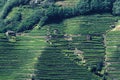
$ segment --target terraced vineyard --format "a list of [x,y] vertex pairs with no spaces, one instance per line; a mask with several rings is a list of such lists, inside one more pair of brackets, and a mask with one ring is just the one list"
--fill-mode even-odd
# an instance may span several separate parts
[[[66,51],[65,52],[67,52],[67,53],[64,54],[64,52],[64,51],[63,51],[61,50],[66,50],[67,50],[68,46],[67,48],[67,43],[65,43],[65,42],[62,38],[60,39],[60,38],[58,39],[53,41],[51,46],[47,47],[46,48],[44,52],[42,54],[39,59],[39,61],[36,68],[37,68],[37,71],[35,72],[36,76],[35,75],[35,80],[67,80],[65,79],[70,80],[70,79],[77,80],[81,80],[79,79],[86,80],[90,80],[88,79],[94,80],[98,80],[97,76],[87,70],[87,67],[78,65],[72,58],[76,58],[76,57],[73,53],[69,53],[67,51]],[[65,55],[66,54],[72,54],[69,57]],[[91,74],[91,76],[88,75]],[[88,77],[83,77],[86,76]]]
[[19,36],[17,37],[17,41],[15,42],[8,42],[6,38],[4,38],[3,33],[1,33],[0,46],[1,46],[0,49],[0,80],[24,80],[28,79],[27,80],[31,79],[34,74],[33,74],[35,70],[34,65],[36,63],[37,63],[38,58],[41,54],[41,52],[45,49],[43,48],[47,45],[46,44],[43,38],[39,37],[35,37],[39,35],[33,36],[27,36],[30,34],[26,33],[24,33],[28,35],[23,36]]
[[[102,75],[102,70],[105,66],[100,64],[103,64],[105,59],[109,63],[113,58],[109,55],[107,53],[107,57],[105,57],[106,53],[105,48],[106,48],[103,35],[106,31],[106,30],[110,29],[109,26],[114,23],[114,21],[118,18],[112,16],[108,14],[104,15],[100,15],[82,16],[64,20],[64,21],[59,23],[53,24],[49,24],[44,26],[40,29],[39,30],[36,26],[32,31],[28,31],[28,33],[23,33],[20,37],[20,35],[16,37],[16,42],[9,42],[1,32],[0,41],[0,80],[104,80],[104,72]],[[75,48],[84,52],[83,55],[85,61],[86,62],[82,63],[82,59],[77,55],[75,53]],[[111,50],[113,50],[109,48],[110,44],[109,43],[112,37],[108,37],[113,33],[110,33],[107,35],[108,39],[107,37],[108,44],[107,51]],[[45,40],[45,38],[49,32],[52,37],[48,43]],[[95,68],[98,68],[98,66],[100,66],[98,75],[97,74],[89,69]],[[119,73],[113,74],[113,71],[109,70],[109,75],[116,76],[118,77]],[[57,29],[59,33],[55,35],[54,30]],[[69,40],[70,39],[65,39],[64,35],[68,35],[67,37],[72,38]],[[90,39],[86,38],[89,34]],[[114,64],[117,65],[115,60]],[[115,38],[116,40],[119,38]]]
[[120,42],[119,44],[120,38],[120,32],[118,31],[110,31],[107,35],[107,45],[106,54],[107,52],[106,58],[106,62],[108,74],[108,76],[110,79],[111,80],[119,80],[120,78],[119,74],[120,76],[120,68],[119,70],[120,64],[119,66],[120,62],[120,53],[119,55],[120,51],[119,49],[120,45]]

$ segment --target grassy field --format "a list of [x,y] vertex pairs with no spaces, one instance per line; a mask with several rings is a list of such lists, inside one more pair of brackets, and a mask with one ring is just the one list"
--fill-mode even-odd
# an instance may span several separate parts
[[[76,35],[81,34],[81,36],[72,36],[73,40],[71,41],[62,40],[62,38],[59,38],[55,40],[51,40],[53,41],[53,45],[46,49],[47,50],[43,52],[44,54],[38,59],[40,60],[37,66],[38,70],[36,73],[38,74],[37,77],[37,79],[46,79],[55,80],[59,78],[60,80],[69,79],[77,80],[81,79],[86,80],[102,79],[104,77],[95,78],[94,76],[96,76],[98,76],[93,73],[91,73],[88,69],[89,67],[98,66],[101,62],[104,63],[106,53],[105,55],[105,48],[106,48],[102,34],[105,34],[107,30],[111,29],[110,28],[109,26],[113,24],[117,18],[107,14],[105,15],[100,15],[82,16],[65,20],[58,25],[59,24],[53,24],[47,25],[48,28],[49,26],[51,31],[51,34],[54,29],[59,29],[60,32],[61,30],[61,35],[63,34],[67,34]],[[75,75],[72,75],[73,77],[68,76],[69,72],[67,74],[64,70],[66,69],[66,66],[70,67],[70,69],[74,67],[74,65],[75,64],[84,69],[81,70],[86,70],[79,73],[79,74],[83,76],[77,76],[76,78],[73,76],[78,75],[74,73]],[[78,56],[77,57],[74,53],[74,49],[77,48],[80,50],[84,51],[84,57],[86,62],[85,65],[81,65],[81,61]],[[91,34],[92,36],[92,40],[88,41],[86,40],[86,36],[87,34]],[[87,73],[86,75],[87,71],[94,75],[93,77],[87,76],[90,79],[86,78]],[[72,67],[68,66],[68,63],[71,64]],[[95,34],[100,34],[97,36],[93,34]],[[70,62],[66,62],[66,60],[69,60]],[[65,57],[59,57],[63,55]],[[74,64],[71,63],[71,61],[75,63]],[[44,74],[42,75],[41,75],[43,71]],[[60,56],[56,56],[56,54],[58,55]],[[59,51],[62,50],[62,52]],[[58,67],[62,66],[61,67],[61,68]],[[73,71],[75,70],[73,69],[72,69]],[[47,75],[44,75],[45,73]],[[55,55],[50,55],[53,54]],[[56,76],[58,77],[53,77]],[[61,70],[62,68],[62,72]],[[84,71],[85,73],[83,73]],[[42,62],[43,61],[45,62]],[[47,68],[44,68],[45,67]],[[83,74],[85,75],[82,75]]]
[[39,38],[35,39],[37,38],[35,37],[40,35],[32,36],[28,36],[29,34],[25,33],[28,35],[26,36],[19,36],[18,35],[17,40],[14,44],[14,42],[8,42],[7,39],[2,38],[5,36],[1,36],[4,34],[1,34],[0,45],[1,46],[0,49],[0,57],[1,55],[0,60],[1,60],[0,65],[0,80],[24,80],[32,78],[32,77],[34,74],[35,69],[34,66],[37,62],[38,58],[41,54],[41,53],[44,49],[44,46],[45,48],[47,44],[45,43],[44,39],[39,37]]
[[[114,37],[114,35],[119,34],[119,32],[112,32],[107,34],[107,50],[106,48],[102,34],[103,34],[108,30],[110,29],[109,25],[113,24],[118,17],[114,17],[108,14],[100,15],[101,14],[97,14],[95,15],[83,16],[67,19],[63,21],[58,24],[49,24],[39,29],[37,26],[32,30],[31,31],[27,31],[21,36],[17,36],[17,41],[15,42],[8,42],[3,33],[0,34],[0,80],[28,80],[32,78],[36,80],[102,80],[103,78],[90,71],[88,68],[97,67],[100,63],[104,63],[105,58],[109,58],[108,61],[109,63],[112,59],[113,60],[115,65],[111,65],[113,66],[117,65],[116,62],[116,58],[110,57],[114,55],[111,55],[107,54],[107,57],[105,57],[106,53],[106,51],[111,52],[112,50],[117,52],[119,48],[112,49],[108,47],[111,46],[109,45],[114,46],[114,45],[119,46],[116,41],[111,42],[111,41],[113,37],[117,40],[119,41],[118,36]],[[80,57],[74,54],[74,52],[75,48],[76,48],[84,52],[83,56],[86,62],[83,64],[81,61]],[[51,44],[50,44],[46,42],[44,37],[47,35],[48,31],[47,32],[48,28],[51,35],[51,36],[55,36],[58,38],[53,38],[49,41],[53,43]],[[72,40],[65,40],[63,37],[64,34],[70,35],[72,36]],[[120,73],[116,71],[114,75],[114,71],[110,70],[109,71],[110,75],[116,76],[116,78],[119,74]],[[90,34],[92,38],[91,40],[87,40],[86,35]],[[55,35],[53,31],[58,28],[59,34]],[[113,34],[113,36],[111,35],[109,34]],[[75,36],[78,35],[79,33],[79,36]],[[97,34],[99,35],[94,35]]]
[[113,79],[118,80],[120,79],[120,75],[119,77],[120,74],[120,70],[119,68],[120,66],[119,67],[120,60],[119,62],[120,57],[120,53],[119,55],[120,49],[119,50],[120,45],[119,40],[120,42],[120,35],[119,37],[120,33],[119,31],[111,31],[107,33],[107,43],[106,54],[107,52],[106,58],[106,62],[108,74],[108,76],[110,79],[111,80],[111,79],[115,80]]

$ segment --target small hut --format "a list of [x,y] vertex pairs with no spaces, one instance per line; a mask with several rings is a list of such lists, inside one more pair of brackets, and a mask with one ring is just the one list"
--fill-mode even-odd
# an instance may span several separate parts
[[8,38],[8,41],[12,42],[16,42],[16,33],[13,31],[9,30],[5,33],[7,40]]
[[4,34],[8,37],[8,36],[12,36],[16,37],[16,33],[13,31],[9,30]]
[[111,25],[110,28],[115,28],[116,26],[115,25]]

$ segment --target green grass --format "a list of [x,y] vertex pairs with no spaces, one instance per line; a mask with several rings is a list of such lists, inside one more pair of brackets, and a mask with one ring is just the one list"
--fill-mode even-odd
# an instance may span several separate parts
[[66,33],[71,34],[86,34],[90,33],[88,34],[97,33],[105,33],[106,30],[108,30],[110,25],[114,24],[114,21],[118,18],[120,17],[114,17],[108,14],[101,15],[97,14],[96,15],[82,16],[68,19],[64,21],[64,25],[66,26]]
[[[39,38],[38,39],[34,38],[36,36],[30,36],[26,37],[24,36],[20,36],[18,37],[17,38],[17,42],[13,43],[9,42],[5,42],[5,40],[6,39],[0,39],[2,40],[0,43],[0,53],[1,51],[0,56],[1,54],[0,61],[1,59],[0,66],[0,80],[19,80],[23,79],[22,80],[27,78],[29,79],[33,76],[29,76],[33,74],[34,74],[34,65],[36,64],[37,60],[37,58],[40,56],[41,52],[45,49],[42,47],[44,47],[48,44],[46,44],[43,39]],[[4,37],[2,33],[1,35],[1,38],[2,38],[2,36]]]
[[[48,79],[51,80],[63,80],[65,79],[70,80],[68,79],[78,80],[82,79],[83,80],[90,80],[88,79],[98,80],[98,77],[92,73],[87,70],[87,67],[76,64],[76,63],[73,59],[77,57],[73,54],[73,51],[69,51],[67,48],[67,45],[66,46],[62,46],[68,43],[66,42],[68,41],[66,41],[62,38],[58,38],[60,39],[53,39],[52,42],[54,44],[47,46],[49,47],[46,47],[44,51],[42,53],[38,60],[39,60],[37,64],[36,63],[36,68],[35,75],[36,73],[35,79],[44,80]],[[60,30],[62,29],[57,27],[60,27],[60,25],[56,24],[53,25],[53,24],[48,26],[50,26],[50,32],[52,33],[53,30],[57,28],[58,29]],[[71,54],[71,56],[66,56],[66,52],[70,52]],[[61,31],[61,34],[65,33]],[[88,75],[91,74],[91,76]],[[86,76],[88,77],[85,77]]]
[[[62,20],[64,21],[59,23],[46,25],[40,28],[36,26],[33,30],[29,31],[25,31],[28,33],[23,33],[26,35],[22,36],[18,36],[17,38],[17,42],[13,43],[11,42],[7,42],[3,33],[0,34],[0,61],[1,59],[0,66],[0,80],[22,80],[29,79],[33,77],[37,79],[44,80],[48,79],[49,80],[66,80],[64,79],[71,80],[99,80],[103,78],[96,75],[88,70],[88,66],[94,66],[103,61],[104,61],[105,55],[105,50],[109,51],[110,54],[107,54],[108,58],[112,59],[107,62],[113,61],[117,61],[116,60],[117,55],[111,55],[112,51],[115,51],[120,48],[109,48],[108,46],[106,50],[104,45],[102,33],[105,33],[107,29],[108,30],[110,25],[113,24],[117,17],[114,17],[108,14],[102,15],[96,14],[98,15],[82,16],[81,16],[64,20]],[[50,41],[54,44],[49,44],[45,42],[45,39],[40,37],[40,36],[44,36],[48,33],[47,31],[48,27],[52,36],[54,33],[53,34],[54,29],[58,29],[60,33],[59,35],[70,34],[74,35],[78,34],[82,35],[78,37],[74,36],[72,41],[68,41],[62,38],[53,39]],[[120,32],[112,32],[108,34],[107,35],[107,42],[108,40],[107,45],[115,45],[119,42],[115,43],[111,42],[112,39],[115,34],[117,37],[114,37],[115,40],[119,41],[118,37]],[[85,65],[81,64],[81,61],[78,56],[77,57],[74,53],[75,46],[76,47],[81,50],[84,51],[84,57],[86,61]],[[88,41],[87,39],[86,41],[86,35],[89,34],[95,34],[98,33],[101,35],[97,36],[92,36],[92,40]],[[110,73],[114,76],[118,75],[119,74],[116,70],[116,75],[113,75],[111,70],[109,73]],[[5,64],[4,65],[4,66],[1,65]]]
[[119,47],[120,43],[119,45],[120,38],[119,40],[120,35],[119,37],[120,33],[119,31],[111,31],[107,33],[107,47],[106,51],[107,55],[106,54],[107,59],[106,57],[106,62],[108,62],[112,64],[108,65],[108,73],[109,75],[107,76],[113,79],[118,79],[119,80],[120,78],[119,76],[120,74],[119,70],[120,72],[119,68],[120,66],[119,65],[120,61],[119,63],[120,53],[119,55],[120,51]]
[[[36,73],[38,73],[36,77],[38,79],[48,79],[52,80],[57,79],[65,79],[63,78],[79,80],[80,79],[86,80],[93,79],[98,79],[96,78],[85,78],[87,74],[86,75],[86,71],[90,72],[91,71],[87,70],[87,66],[91,66],[97,65],[102,61],[104,61],[105,49],[103,41],[102,33],[105,33],[106,30],[110,28],[108,27],[114,22],[115,18],[110,15],[92,15],[88,17],[84,16],[82,16],[74,18],[67,19],[60,23],[60,25],[56,24],[54,24],[46,25],[50,27],[50,32],[52,33],[53,30],[57,28],[58,29],[61,31],[61,30],[64,31],[60,33],[76,35],[77,34],[83,34],[79,37],[73,37],[73,40],[71,41],[66,41],[61,39],[63,38],[60,38],[56,40],[52,40],[54,45],[54,46],[51,45],[51,46],[44,51],[42,55],[39,59],[39,62],[37,66],[38,70]],[[66,70],[70,68],[69,67],[68,65],[68,68],[65,67],[69,64],[67,63],[71,64],[72,67],[70,69],[73,68],[73,72],[74,70],[73,66],[74,67],[75,66],[72,62],[79,66],[78,69],[81,67],[82,70],[86,70],[85,73],[81,72],[79,74],[83,76],[75,76],[78,78],[68,76],[69,72],[62,72],[64,73],[59,72],[59,69]],[[81,63],[76,61],[75,59],[76,59],[79,57],[73,54],[73,52],[75,47],[76,47],[81,50],[84,51],[85,54],[84,55],[86,62],[86,69],[82,69],[83,65],[82,67]],[[99,33],[99,31],[101,35],[99,36],[93,36],[93,40],[91,41],[87,41],[86,38],[86,34],[90,33],[92,34]],[[60,68],[55,69],[57,68],[54,66],[57,66],[61,64],[65,64],[66,66]],[[43,72],[45,72],[45,73],[41,75],[39,74]],[[53,75],[55,75],[58,77],[53,77]],[[61,50],[62,50],[62,53],[58,51]],[[78,74],[72,73],[76,75]],[[53,48],[55,47],[56,45],[56,48]],[[61,75],[61,77],[58,76]],[[65,46],[62,45],[64,44]],[[60,56],[55,56],[58,55]],[[65,61],[67,60],[68,62]],[[91,74],[93,74],[92,72]],[[94,76],[96,76],[95,74]],[[107,21],[104,21],[105,20]],[[72,49],[69,49],[70,48]],[[56,51],[58,52],[55,52]],[[49,73],[46,73],[47,72]],[[44,75],[45,74],[47,75]],[[85,75],[82,75],[83,74]]]

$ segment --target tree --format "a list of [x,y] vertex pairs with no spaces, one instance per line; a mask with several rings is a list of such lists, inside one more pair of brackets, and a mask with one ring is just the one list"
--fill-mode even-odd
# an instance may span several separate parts
[[113,14],[116,15],[120,15],[120,0],[116,0],[114,4],[113,3],[113,8],[112,11],[113,9]]
[[13,7],[26,4],[30,1],[28,0],[10,0],[12,1],[8,1],[4,7],[2,12],[2,16],[1,14],[0,18],[4,19],[5,17],[6,19],[6,17],[10,11],[11,11]]
[[36,10],[33,14],[28,17],[27,19],[23,20],[22,21],[20,24],[18,30],[17,28],[18,32],[21,32],[27,30],[33,29],[34,25],[40,21],[42,14],[42,10],[40,11],[41,10]]

